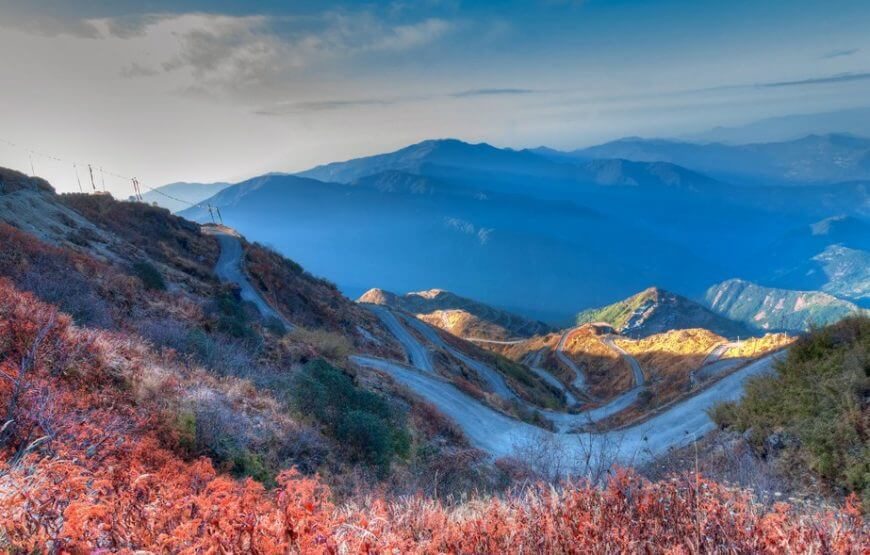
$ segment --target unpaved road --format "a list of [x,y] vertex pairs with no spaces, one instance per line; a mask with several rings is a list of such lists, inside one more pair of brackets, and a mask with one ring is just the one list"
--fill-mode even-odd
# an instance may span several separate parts
[[476,343],[492,344],[503,345],[514,345],[522,343],[529,339],[502,340],[495,340],[480,338],[468,337],[464,337],[464,340]]
[[427,341],[444,350],[477,373],[487,386],[488,390],[507,400],[519,400],[517,394],[510,388],[501,374],[485,364],[466,355],[445,342],[436,330],[415,317],[408,315],[401,315],[406,323],[415,329],[425,337]]
[[625,359],[631,367],[633,374],[636,388],[645,385],[645,378],[642,370],[637,360],[614,342],[612,337],[605,337],[601,339],[602,343],[607,346]]
[[573,360],[564,353],[564,348],[570,334],[574,332],[576,328],[571,328],[563,333],[556,348],[555,352],[558,359],[572,370],[575,375],[572,385],[580,391],[585,392],[587,391],[587,386],[585,372],[582,371]]
[[388,309],[379,305],[369,304],[363,305],[374,313],[403,347],[407,354],[411,365],[417,368],[433,374],[436,372],[428,350],[401,324],[395,314]]
[[243,249],[238,236],[232,229],[212,226],[202,226],[202,231],[207,234],[212,235],[218,240],[220,247],[220,254],[214,270],[220,280],[227,283],[233,283],[239,287],[241,298],[255,305],[264,318],[276,318],[284,324],[288,331],[295,328],[285,317],[272,308],[269,304],[253,286],[242,268]]
[[533,353],[527,357],[525,362],[527,366],[547,383],[563,392],[565,396],[566,402],[569,406],[574,406],[579,405],[579,401],[565,385],[552,374],[541,366],[544,350],[542,349]]
[[702,363],[702,366],[718,361],[728,350],[737,345],[734,343],[723,343],[718,345],[710,352]]
[[769,371],[777,355],[769,355],[735,372],[692,397],[675,404],[665,411],[642,423],[617,431],[595,434],[555,434],[513,419],[495,411],[462,392],[445,380],[393,362],[366,356],[354,356],[350,359],[359,365],[384,371],[431,403],[460,426],[472,444],[496,457],[512,455],[519,445],[539,445],[545,440],[548,445],[556,446],[576,465],[568,472],[577,471],[581,460],[588,456],[606,458],[611,462],[630,464],[649,460],[663,454],[671,448],[682,446],[702,436],[715,427],[705,411],[720,402],[738,399],[742,395],[744,382],[747,378]]

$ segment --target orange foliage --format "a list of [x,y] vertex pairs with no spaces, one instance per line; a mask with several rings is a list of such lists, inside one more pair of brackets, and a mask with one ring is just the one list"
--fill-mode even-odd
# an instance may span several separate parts
[[501,499],[472,501],[453,507],[419,496],[388,502],[382,498],[336,508],[328,488],[315,478],[305,478],[293,471],[281,473],[272,492],[252,480],[238,481],[217,473],[208,460],[184,461],[160,444],[156,435],[152,407],[127,393],[148,353],[111,334],[80,331],[52,309],[0,281],[0,414],[11,414],[0,440],[0,548],[15,552],[81,553],[146,549],[156,552],[193,553],[451,553],[712,552],[825,552],[860,553],[868,548],[868,531],[852,505],[840,514],[801,516],[783,504],[765,512],[746,493],[692,477],[652,483],[628,473],[617,473],[605,489],[577,483],[558,490],[541,487]]

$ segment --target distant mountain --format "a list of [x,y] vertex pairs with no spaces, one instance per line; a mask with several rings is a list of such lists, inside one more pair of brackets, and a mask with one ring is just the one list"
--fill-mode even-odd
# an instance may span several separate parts
[[819,113],[789,115],[763,119],[742,126],[728,127],[718,127],[706,132],[692,135],[686,138],[694,142],[719,142],[729,144],[749,144],[754,143],[788,141],[814,134],[820,135],[832,133],[866,135],[870,129],[870,106]]
[[[266,175],[226,188],[208,200],[220,208],[225,222],[258,241],[267,242],[320,275],[330,277],[347,295],[358,296],[374,285],[400,291],[427,289],[436,285],[553,325],[568,325],[578,311],[629,295],[653,283],[689,298],[700,297],[710,284],[738,274],[756,280],[757,251],[795,230],[836,213],[863,219],[870,213],[869,182],[792,186],[739,187],[668,162],[636,162],[620,159],[555,157],[550,151],[518,151],[452,140],[432,140],[380,155],[326,165],[295,175]],[[206,222],[209,213],[200,207],[185,211],[184,216]],[[826,245],[786,266],[788,270],[820,253]]]
[[705,296],[705,301],[712,311],[731,319],[742,322],[756,330],[801,332],[815,326],[833,323],[849,315],[862,312],[855,304],[837,298],[829,294],[816,291],[799,291],[764,287],[751,282],[738,279],[731,279],[715,285],[708,290]]
[[742,184],[798,184],[839,182],[870,179],[870,139],[844,134],[810,135],[799,139],[783,142],[730,145],[715,143],[703,144],[657,139],[628,138],[568,153],[571,157],[581,160],[604,158],[616,158],[646,162],[668,162],[705,173],[715,178]]
[[529,177],[573,183],[604,185],[659,187],[673,187],[689,189],[699,189],[724,185],[709,177],[676,165],[656,161],[649,163],[610,159],[592,160],[577,163],[569,157],[547,156],[540,151],[500,149],[484,143],[472,144],[453,139],[425,141],[394,152],[324,165],[299,173],[298,176],[339,183],[355,183],[377,176],[379,180],[400,180],[399,176],[418,175],[440,178],[467,180],[476,177],[494,178],[500,192],[509,192],[506,185],[519,179],[527,181]]
[[[544,178],[527,179],[507,194],[492,185],[499,177],[477,181],[385,171],[357,178],[349,184],[328,183],[298,176],[265,176],[231,186],[208,200],[220,208],[225,222],[251,237],[272,245],[314,271],[335,281],[347,294],[358,296],[375,284],[391,290],[416,290],[438,285],[448,290],[458,290],[485,303],[510,308],[527,317],[562,325],[570,321],[577,309],[635,290],[652,281],[700,295],[706,284],[716,280],[715,266],[680,245],[643,230],[624,214],[633,204],[640,213],[656,202],[669,203],[667,195],[634,187],[605,187],[575,183],[559,198],[535,196],[540,190],[560,186]],[[201,207],[182,212],[188,218],[207,222],[209,213]],[[606,216],[580,202],[590,200],[615,212]],[[596,190],[605,196],[595,201]]]
[[717,315],[698,303],[681,296],[653,286],[622,301],[604,307],[583,311],[577,317],[577,324],[600,322],[606,322],[625,335],[640,338],[655,334],[677,329],[703,328],[725,337],[746,336],[750,334],[749,329],[742,324]]
[[409,293],[400,296],[380,289],[371,289],[359,298],[358,302],[378,304],[400,309],[416,315],[431,324],[446,330],[460,337],[502,340],[514,338],[523,338],[550,333],[554,329],[542,322],[531,320],[491,306],[439,289]]
[[212,196],[231,185],[228,183],[198,183],[179,182],[165,185],[142,194],[144,202],[156,204],[169,210],[174,213],[183,210]]

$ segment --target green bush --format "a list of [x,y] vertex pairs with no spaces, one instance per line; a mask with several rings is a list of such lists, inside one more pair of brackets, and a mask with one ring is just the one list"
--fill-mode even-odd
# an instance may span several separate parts
[[158,270],[150,263],[146,261],[140,261],[135,263],[134,263],[132,268],[134,273],[143,283],[144,287],[148,290],[166,290],[166,285],[165,280]]
[[218,318],[217,323],[218,330],[232,337],[239,339],[254,341],[258,340],[258,335],[251,325],[253,319],[246,309],[245,305],[236,295],[229,291],[222,291],[216,297],[214,301]]
[[777,365],[775,374],[757,377],[747,382],[744,398],[740,403],[725,403],[713,408],[710,413],[714,421],[722,427],[744,432],[751,430],[748,439],[757,450],[765,453],[771,450],[767,440],[774,434],[781,434],[789,440],[785,447],[802,468],[815,474],[833,487],[860,493],[866,506],[870,506],[870,429],[867,425],[870,412],[870,317],[853,317],[822,329],[814,330],[798,341],[790,350],[786,359]]
[[301,413],[309,415],[324,425],[339,442],[350,451],[352,457],[374,466],[382,475],[388,472],[392,459],[407,457],[410,451],[411,439],[404,414],[385,397],[358,387],[350,376],[322,359],[318,359],[307,364],[294,379],[290,393],[293,403]]

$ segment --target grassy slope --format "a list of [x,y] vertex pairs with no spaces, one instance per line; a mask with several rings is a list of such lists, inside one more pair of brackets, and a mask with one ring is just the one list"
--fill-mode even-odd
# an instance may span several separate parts
[[637,308],[653,298],[655,294],[655,290],[650,288],[626,299],[601,308],[589,309],[582,312],[577,316],[576,322],[579,326],[585,323],[600,322],[605,322],[610,324],[617,329],[622,329],[628,322],[631,316]]

